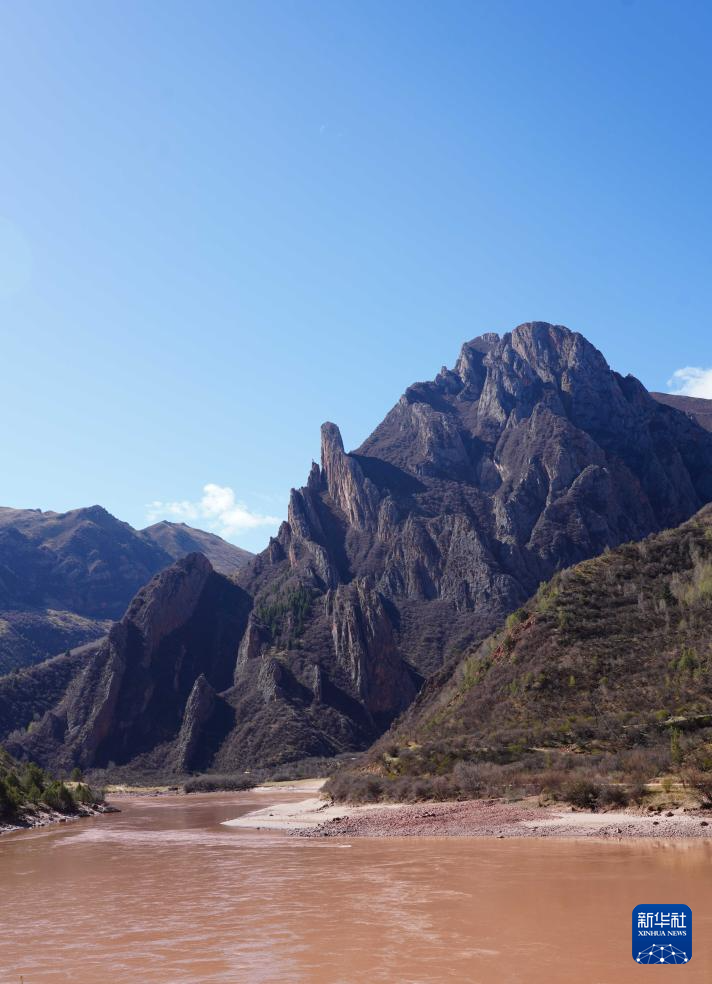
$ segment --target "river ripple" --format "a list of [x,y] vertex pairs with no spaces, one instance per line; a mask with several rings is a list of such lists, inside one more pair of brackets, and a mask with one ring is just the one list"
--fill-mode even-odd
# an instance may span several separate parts
[[435,984],[453,982],[552,984],[616,984],[659,973],[635,966],[630,953],[630,910],[640,902],[683,902],[693,907],[693,961],[683,970],[661,972],[684,977],[688,984],[712,981],[712,845],[706,842],[621,842],[463,839],[301,840],[274,833],[222,827],[220,822],[274,802],[303,798],[303,793],[250,793],[122,799],[121,813],[0,838],[0,984],[61,984],[371,984]]

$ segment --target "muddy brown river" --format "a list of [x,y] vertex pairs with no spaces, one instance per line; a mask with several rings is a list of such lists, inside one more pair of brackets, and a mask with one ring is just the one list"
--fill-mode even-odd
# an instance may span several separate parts
[[[303,793],[251,793],[123,799],[122,813],[0,837],[0,984],[160,984],[357,984],[434,984],[438,982],[602,984],[683,978],[688,984],[712,981],[712,844],[701,842],[623,842],[461,839],[301,840],[270,832],[222,827],[220,822],[274,802],[303,799]],[[652,970],[633,963],[630,942],[631,910],[637,903],[690,904],[693,915],[693,959],[687,966]]]

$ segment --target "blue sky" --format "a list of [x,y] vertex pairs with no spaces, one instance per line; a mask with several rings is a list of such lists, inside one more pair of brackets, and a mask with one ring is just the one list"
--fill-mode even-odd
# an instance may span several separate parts
[[302,484],[319,449],[319,423],[337,421],[349,448],[360,443],[409,384],[453,363],[464,339],[536,318],[563,323],[588,335],[618,371],[635,373],[650,389],[666,389],[674,371],[693,366],[700,374],[677,381],[712,395],[712,285],[710,4],[692,2],[368,2],[237,2],[0,0],[0,330],[2,334],[3,504],[61,510],[97,502],[139,527],[161,513],[220,530],[248,548],[260,549],[285,511],[289,486]]

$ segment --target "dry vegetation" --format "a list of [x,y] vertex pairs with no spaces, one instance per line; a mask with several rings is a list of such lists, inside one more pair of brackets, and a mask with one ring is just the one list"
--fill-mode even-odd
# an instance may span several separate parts
[[564,800],[586,808],[642,802],[655,779],[672,789],[692,791],[704,806],[712,803],[712,506],[681,527],[622,547],[555,575],[524,608],[510,616],[500,632],[431,679],[414,705],[353,769],[336,773],[328,787],[334,798],[364,801],[538,795],[544,800]]

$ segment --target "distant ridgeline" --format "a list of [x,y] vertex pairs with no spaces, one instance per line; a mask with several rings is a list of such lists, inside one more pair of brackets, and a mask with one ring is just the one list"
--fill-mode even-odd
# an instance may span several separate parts
[[[557,572],[623,544],[684,523],[712,498],[712,438],[687,407],[682,411],[654,399],[635,378],[617,375],[587,339],[560,326],[532,322],[500,337],[489,333],[464,345],[454,369],[443,369],[432,382],[413,384],[359,449],[346,454],[336,425],[322,426],[321,465],[313,463],[305,486],[291,493],[288,517],[267,548],[227,578],[196,552],[153,577],[104,639],[0,680],[0,738],[14,754],[60,769],[120,766],[175,773],[211,769],[227,772],[362,749],[377,739],[412,702],[425,680],[464,654],[478,680],[482,670],[471,662],[473,652]],[[591,677],[574,668],[566,697],[589,691],[598,674],[612,680],[611,672],[590,664]],[[506,683],[529,693],[519,677]],[[558,696],[549,711],[559,723]]]
[[180,524],[161,522],[140,532],[110,515],[104,508],[96,506],[62,513],[0,508],[0,674],[32,664],[105,636],[113,621],[121,617],[132,597],[157,572],[172,564],[175,560],[197,550],[205,554],[218,570],[228,575],[237,571],[252,555],[215,535]]

